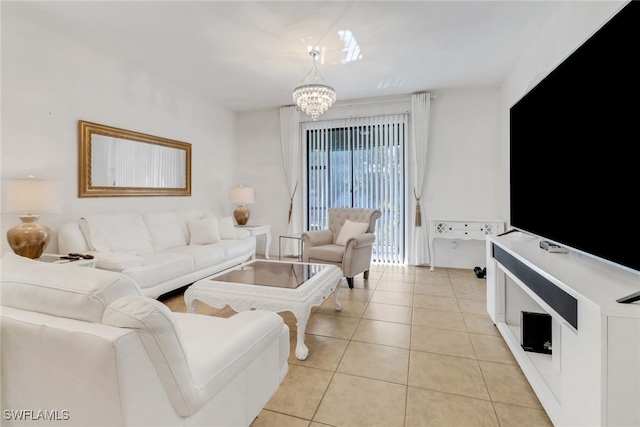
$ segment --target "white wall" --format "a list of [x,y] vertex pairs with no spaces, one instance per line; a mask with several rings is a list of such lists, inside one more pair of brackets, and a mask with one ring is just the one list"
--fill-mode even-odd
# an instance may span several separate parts
[[[459,219],[463,220],[480,219],[506,219],[501,213],[505,184],[501,174],[499,106],[500,94],[498,88],[477,88],[438,92],[438,96],[432,103],[430,151],[427,179],[427,198],[424,204],[428,217],[436,219]],[[485,241],[468,240],[457,240],[454,247],[452,240],[434,239],[435,265],[459,268],[485,267]]]
[[[279,141],[280,133],[279,114],[277,110],[270,109],[248,113],[237,113],[236,143],[238,163],[237,164],[237,185],[253,186],[255,190],[255,203],[248,206],[250,213],[249,224],[271,224],[272,241],[269,252],[277,258],[278,252],[278,235],[286,235],[289,203],[289,199],[284,172],[282,157]],[[257,244],[257,253],[264,253],[264,236],[259,236]]]
[[[483,218],[494,218],[499,215],[504,184],[499,173],[500,158],[499,129],[499,90],[495,88],[475,88],[438,92],[432,102],[429,169],[426,187],[426,198],[422,204],[428,217]],[[256,203],[251,208],[251,223],[271,224],[274,238],[270,253],[278,255],[278,235],[286,234],[289,196],[286,186],[280,144],[279,112],[275,109],[237,113],[238,173],[242,184],[256,186]],[[344,117],[404,113],[410,111],[410,97],[348,101],[331,108],[320,120]],[[484,242],[459,242],[455,250],[451,249],[451,243],[438,241],[436,248],[438,256],[437,266],[471,268],[484,263]]]
[[[40,222],[55,230],[62,223],[76,221],[83,215],[105,212],[150,211],[154,210],[199,208],[212,210],[218,214],[231,215],[232,207],[228,201],[228,189],[235,181],[235,114],[133,67],[3,12],[2,17],[2,127],[1,132],[2,178],[22,178],[31,173],[39,178],[57,179],[63,183],[65,192],[64,212],[60,214],[42,214]],[[192,143],[192,197],[77,198],[78,166],[78,119]],[[15,214],[2,214],[2,236],[12,226],[21,223]],[[55,236],[45,252],[56,252]],[[9,250],[6,239],[2,238],[2,252]]]

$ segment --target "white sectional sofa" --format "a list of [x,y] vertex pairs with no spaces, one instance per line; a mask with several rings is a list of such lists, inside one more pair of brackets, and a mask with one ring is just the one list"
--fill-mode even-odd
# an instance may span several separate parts
[[76,223],[64,224],[58,231],[58,245],[61,254],[76,253],[89,254],[95,256],[97,268],[118,272],[131,277],[147,297],[156,298],[162,295],[255,257],[256,241],[247,231],[234,227],[231,217],[217,218],[211,213],[206,211],[190,210],[186,211],[165,211],[138,213],[105,214],[86,216]]
[[2,276],[0,286],[1,402],[3,426],[32,426],[53,425],[76,426],[249,426],[275,392],[288,370],[289,329],[278,314],[258,310],[239,313],[227,319],[188,313],[173,313],[161,302],[143,295],[135,283],[126,275],[97,269],[39,262],[7,253],[1,262]]

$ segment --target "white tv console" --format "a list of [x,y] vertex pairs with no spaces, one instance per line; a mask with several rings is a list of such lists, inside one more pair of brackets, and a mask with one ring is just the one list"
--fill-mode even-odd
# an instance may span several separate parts
[[[615,301],[640,289],[640,276],[574,251],[567,253],[550,253],[539,247],[540,239],[518,232],[514,232],[501,236],[487,236],[487,310],[555,426],[640,426],[640,303],[622,304]],[[520,317],[522,310],[550,314],[552,321],[552,355],[524,351],[521,345]]]

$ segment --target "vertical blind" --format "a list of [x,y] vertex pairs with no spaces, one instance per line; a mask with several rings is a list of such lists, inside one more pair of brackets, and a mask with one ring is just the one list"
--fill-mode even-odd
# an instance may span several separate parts
[[306,139],[307,153],[307,218],[309,230],[328,228],[327,207],[355,207],[380,209],[381,213],[376,225],[376,240],[373,250],[373,261],[381,263],[403,263],[405,258],[405,141],[407,130],[407,114],[323,121],[303,124],[303,135]]

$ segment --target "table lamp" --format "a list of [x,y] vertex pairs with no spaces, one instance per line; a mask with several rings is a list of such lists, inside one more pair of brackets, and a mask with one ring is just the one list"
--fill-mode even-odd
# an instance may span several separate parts
[[7,239],[12,250],[18,255],[33,259],[39,258],[50,241],[51,231],[49,227],[37,223],[40,213],[62,212],[62,187],[60,182],[36,179],[31,175],[28,179],[7,180],[3,182],[3,210],[8,213],[19,213],[22,224],[10,228],[7,232]]
[[231,201],[239,206],[234,211],[234,216],[238,225],[242,226],[246,225],[250,216],[250,212],[245,205],[254,203],[255,199],[255,191],[253,187],[246,187],[241,185],[241,186],[231,188],[229,193]]

